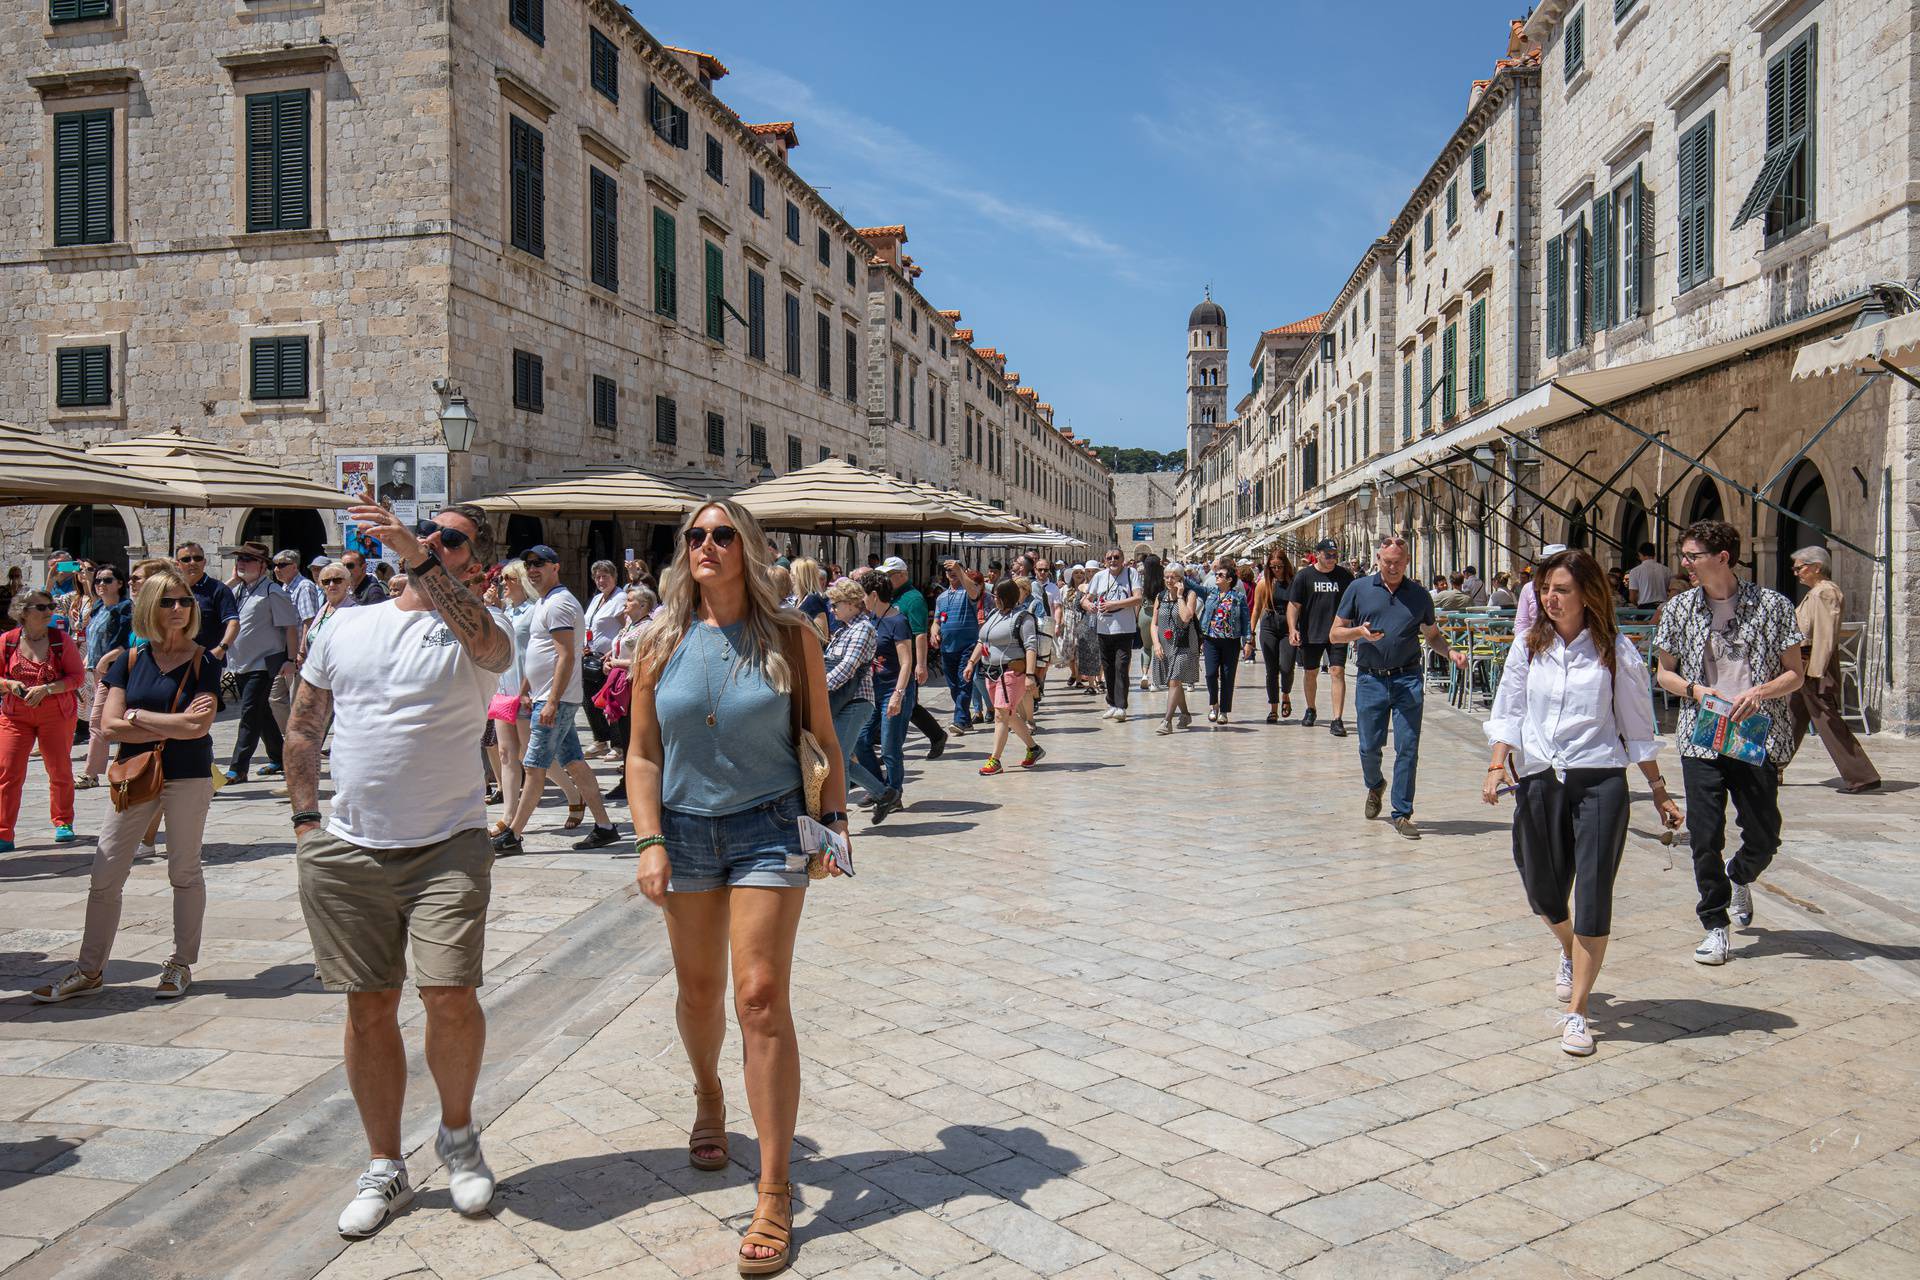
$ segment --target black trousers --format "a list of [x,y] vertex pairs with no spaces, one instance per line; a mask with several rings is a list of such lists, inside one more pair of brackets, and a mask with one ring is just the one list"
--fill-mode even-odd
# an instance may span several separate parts
[[[1778,805],[1778,771],[1772,763],[1752,765],[1722,756],[1710,759],[1683,758],[1681,762],[1686,800],[1686,819],[1699,898],[1696,914],[1706,929],[1727,927],[1732,883],[1750,885],[1758,880],[1780,848],[1781,821]],[[1731,861],[1725,860],[1726,812],[1730,800],[1740,832],[1740,847]]]
[[275,672],[263,670],[236,674],[239,717],[234,749],[230,761],[230,769],[241,777],[247,776],[256,747],[264,743],[269,761],[277,768],[282,765],[283,743],[282,732],[272,712],[269,696]]
[[1204,637],[1203,657],[1210,705],[1223,712],[1231,712],[1235,685],[1242,646],[1236,637]]
[[941,726],[937,717],[921,703],[916,701],[913,712],[909,718],[909,724],[920,731],[932,744],[944,740],[946,732]]
[[1105,699],[1109,706],[1123,710],[1127,709],[1130,680],[1131,655],[1137,636],[1133,633],[1099,634],[1098,639],[1106,690]]
[[1284,618],[1270,610],[1263,618],[1258,631],[1258,644],[1265,668],[1266,697],[1270,706],[1278,705],[1283,694],[1290,696],[1293,685],[1296,658],[1293,646],[1289,643]]
[[1603,937],[1609,935],[1615,881],[1626,841],[1629,798],[1624,769],[1569,769],[1563,782],[1550,770],[1520,779],[1518,786],[1513,834],[1514,857],[1531,911],[1556,925],[1569,920],[1568,899],[1573,903],[1573,933],[1583,937]]
[[605,744],[611,740],[609,725],[604,712],[593,700],[607,682],[604,664],[582,665],[582,680],[585,712],[589,721],[591,735],[596,743]]

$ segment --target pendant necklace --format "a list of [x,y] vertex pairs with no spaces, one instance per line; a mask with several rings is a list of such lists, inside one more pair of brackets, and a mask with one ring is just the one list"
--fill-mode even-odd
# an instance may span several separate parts
[[[717,706],[711,682],[710,662],[702,662],[703,678],[710,710],[705,720],[709,727],[717,726]],[[732,654],[730,646],[723,631],[720,634],[721,655],[728,663],[731,671]]]

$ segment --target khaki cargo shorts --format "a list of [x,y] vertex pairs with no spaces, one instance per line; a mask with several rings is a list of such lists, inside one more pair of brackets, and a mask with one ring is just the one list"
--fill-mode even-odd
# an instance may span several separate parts
[[483,981],[485,930],[494,853],[483,829],[463,830],[436,844],[414,848],[367,849],[344,840],[321,827],[298,840],[297,863],[300,900],[313,948],[317,974],[327,990],[337,992],[397,990],[407,979],[406,946],[411,943],[416,986],[478,987]]

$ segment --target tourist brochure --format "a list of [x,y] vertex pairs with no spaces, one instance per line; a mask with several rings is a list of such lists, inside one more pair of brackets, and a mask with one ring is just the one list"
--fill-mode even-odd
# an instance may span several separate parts
[[1695,714],[1690,739],[1695,745],[1712,749],[1719,754],[1751,764],[1761,764],[1767,760],[1766,741],[1772,725],[1771,717],[1763,713],[1756,713],[1736,723],[1731,718],[1733,707],[1729,700],[1708,694]]

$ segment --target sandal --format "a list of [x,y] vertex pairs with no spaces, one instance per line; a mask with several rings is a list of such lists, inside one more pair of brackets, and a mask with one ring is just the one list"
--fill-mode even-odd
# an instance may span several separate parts
[[76,790],[92,789],[100,785],[98,777],[94,775],[82,775],[74,779],[73,785]]
[[568,816],[563,826],[564,830],[572,830],[577,828],[582,824],[586,811],[586,807],[584,803],[568,805]]
[[1283,719],[1291,719],[1294,715],[1290,696],[1283,695],[1281,707],[1281,715]]
[[[725,1126],[724,1090],[717,1090],[712,1093],[703,1093],[696,1089],[693,1093],[697,1103],[706,1099],[721,1099],[719,1123],[701,1123],[697,1115],[689,1136],[689,1162],[692,1167],[706,1171],[724,1170],[728,1164],[728,1135]],[[717,1149],[720,1155],[703,1157],[696,1153],[703,1148]]]
[[765,1258],[751,1258],[742,1253],[738,1260],[739,1274],[743,1276],[763,1276],[775,1274],[787,1268],[791,1262],[792,1182],[756,1184],[760,1197],[779,1196],[784,1204],[785,1223],[757,1211],[742,1241],[742,1247],[756,1246],[778,1250]]
[[510,825],[506,820],[497,820],[490,826],[488,834],[490,839],[496,838],[509,829]]

